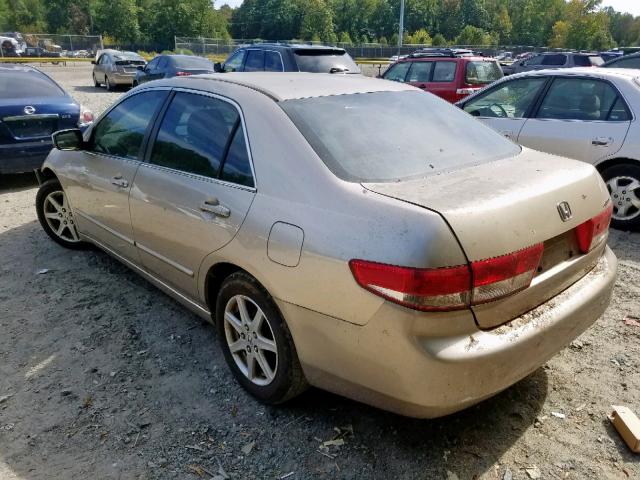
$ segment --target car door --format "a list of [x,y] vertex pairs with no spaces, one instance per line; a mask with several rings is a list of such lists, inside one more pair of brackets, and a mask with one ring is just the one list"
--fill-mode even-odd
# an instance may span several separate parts
[[167,72],[169,69],[169,61],[168,57],[164,56],[160,57],[156,67],[151,75],[150,80],[155,80],[160,79],[165,77]]
[[405,81],[411,85],[426,91],[428,91],[428,87],[431,77],[433,66],[433,62],[429,61],[415,61],[410,63],[411,66],[406,76]]
[[138,169],[130,198],[130,206],[134,235],[143,266],[162,280],[194,299],[198,298],[197,276],[200,265],[208,254],[223,247],[233,239],[244,219],[255,196],[255,187],[245,134],[245,127],[238,105],[215,95],[179,90],[174,95],[152,135],[153,140],[148,150],[147,161]]
[[442,60],[435,62],[430,83],[427,86],[427,90],[449,102],[452,103],[459,99],[456,95],[457,89],[457,84],[456,80],[458,64],[455,60]]
[[153,74],[156,72],[158,64],[160,60],[160,57],[156,57],[150,61],[145,67],[142,74],[139,78],[139,83],[142,83],[153,80]]
[[631,116],[627,107],[617,89],[609,82],[594,78],[568,77],[559,77],[554,78],[532,118],[527,120],[518,137],[518,142],[531,148],[592,163],[614,154],[621,148],[630,126]]
[[152,120],[168,94],[167,90],[141,92],[125,98],[100,119],[91,131],[86,147],[72,158],[73,164],[67,169],[70,177],[66,190],[76,213],[79,230],[124,257],[135,262],[138,258],[134,245],[134,240],[129,210],[129,192],[141,159],[144,140],[149,133]]
[[243,71],[243,66],[246,54],[246,50],[239,50],[230,56],[223,66],[223,72],[238,72]]
[[404,61],[396,63],[389,68],[382,76],[383,79],[392,81],[405,82],[407,77],[407,73],[414,62]]
[[549,78],[542,76],[532,76],[502,82],[485,92],[462,103],[462,108],[467,112],[511,140],[517,141],[521,130]]
[[106,54],[102,54],[95,63],[94,70],[94,76],[96,80],[101,81],[104,79],[104,63],[107,56]]
[[264,71],[265,54],[264,50],[254,49],[248,49],[247,52],[246,58],[244,66],[244,71],[249,72]]

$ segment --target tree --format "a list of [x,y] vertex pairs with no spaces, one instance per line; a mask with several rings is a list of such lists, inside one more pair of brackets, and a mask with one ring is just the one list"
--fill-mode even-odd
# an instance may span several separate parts
[[334,32],[332,14],[325,0],[307,0],[304,2],[302,22],[300,29],[300,36],[306,40],[316,38],[324,42],[332,43],[336,43],[336,36]]
[[456,37],[455,42],[458,45],[486,45],[486,33],[483,29],[475,27],[471,25],[466,25],[463,29],[460,34]]
[[113,37],[121,42],[133,43],[137,41],[140,35],[140,28],[138,22],[138,8],[134,0],[110,0],[99,3],[96,9],[95,24],[99,32]]
[[446,46],[449,44],[448,43],[442,34],[438,33],[433,37],[432,44],[432,46]]
[[348,32],[344,32],[344,31],[340,33],[338,40],[339,43],[350,45],[352,44],[352,41],[350,36]]
[[425,45],[432,45],[432,39],[428,32],[424,28],[416,31],[411,35],[407,36],[407,39],[405,43]]
[[567,48],[567,39],[569,31],[569,25],[566,21],[558,20],[554,25],[552,29],[552,36],[549,42],[549,46],[553,48]]

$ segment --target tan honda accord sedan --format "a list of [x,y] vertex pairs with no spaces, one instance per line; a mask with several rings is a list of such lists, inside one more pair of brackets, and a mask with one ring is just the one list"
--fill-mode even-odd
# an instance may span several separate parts
[[436,417],[459,410],[501,391],[529,374],[590,326],[606,309],[614,282],[617,260],[606,244],[611,213],[610,196],[597,171],[590,165],[521,148],[444,101],[406,85],[361,77],[315,74],[243,73],[160,80],[134,89],[104,113],[84,135],[75,130],[54,133],[55,146],[39,173],[37,212],[43,228],[53,240],[72,249],[95,243],[216,326],[228,366],[243,387],[265,403],[281,403],[312,385],[409,416]]

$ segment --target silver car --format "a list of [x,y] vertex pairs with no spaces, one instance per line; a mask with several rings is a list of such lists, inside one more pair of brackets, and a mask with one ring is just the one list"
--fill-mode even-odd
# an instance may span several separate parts
[[459,102],[458,106],[512,140],[530,148],[587,162],[596,166],[607,184],[614,208],[612,226],[627,230],[640,230],[640,125],[637,118],[640,113],[640,70],[627,69],[575,68],[562,70],[545,70],[514,75],[495,83],[482,91]]
[[135,78],[138,67],[143,67],[147,64],[143,57],[133,52],[123,52],[115,50],[103,50],[97,55],[97,59],[91,63],[94,65],[92,76],[95,87],[99,87],[104,84],[109,92],[119,86],[132,86]]
[[231,371],[245,389],[266,403],[281,403],[313,385],[401,414],[419,417],[440,416],[467,407],[502,390],[529,374],[591,325],[607,308],[616,272],[616,258],[606,244],[611,207],[608,191],[593,166],[519,147],[446,102],[407,85],[356,76],[291,73],[235,73],[168,79],[144,84],[123,97],[82,136],[78,129],[55,133],[56,146],[42,167],[36,205],[41,226],[55,242],[76,249],[89,243],[99,246],[217,327],[220,343]]

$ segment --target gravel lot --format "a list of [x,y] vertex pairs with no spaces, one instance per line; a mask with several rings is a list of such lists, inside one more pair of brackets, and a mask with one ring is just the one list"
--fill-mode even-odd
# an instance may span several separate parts
[[[623,479],[640,477],[639,456],[630,453],[606,419],[611,404],[627,405],[640,414],[640,328],[624,324],[625,315],[640,316],[640,235],[613,231],[609,241],[620,261],[619,278],[610,309],[588,332],[532,375],[501,394],[469,410],[438,420],[419,421],[380,411],[316,389],[284,406],[267,408],[246,395],[234,381],[217,346],[214,330],[106,254],[93,250],[70,253],[49,240],[38,225],[34,207],[36,184],[31,175],[0,176],[0,480],[66,479],[306,479],[311,478],[374,479]],[[91,87],[90,68],[48,67],[49,72],[97,114],[118,96]],[[322,443],[339,435],[345,445],[321,448]]]

